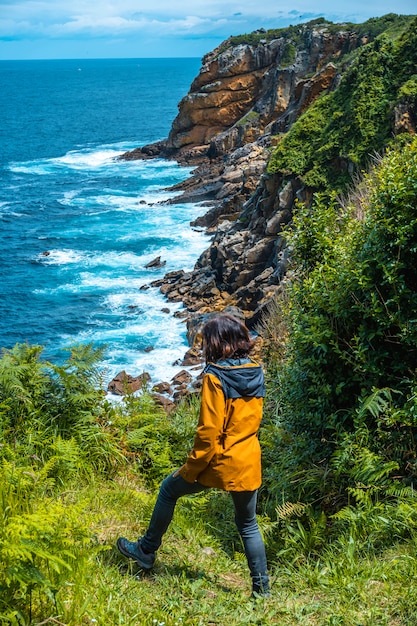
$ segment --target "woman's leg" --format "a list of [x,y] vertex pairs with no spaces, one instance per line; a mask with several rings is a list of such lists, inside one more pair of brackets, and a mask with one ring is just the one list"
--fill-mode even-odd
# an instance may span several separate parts
[[160,546],[164,535],[172,519],[178,498],[184,495],[188,495],[198,493],[206,489],[206,487],[196,482],[190,483],[184,480],[180,475],[174,476],[175,472],[171,474],[162,482],[157,500],[146,532],[140,540],[141,547],[147,552],[155,552]]
[[250,492],[231,492],[232,497],[235,509],[235,521],[244,545],[245,552],[252,580],[252,589],[255,594],[265,595],[269,595],[269,581],[264,543],[260,533],[256,517],[257,490]]

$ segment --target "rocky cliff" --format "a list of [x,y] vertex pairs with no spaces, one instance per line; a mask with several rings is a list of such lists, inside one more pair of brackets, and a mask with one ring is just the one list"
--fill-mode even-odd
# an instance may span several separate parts
[[[269,300],[278,289],[287,270],[288,252],[281,233],[282,227],[290,222],[295,199],[309,202],[314,190],[303,182],[302,176],[283,170],[270,174],[265,169],[271,153],[300,117],[322,94],[335,92],[359,49],[368,46],[377,33],[371,26],[335,25],[321,20],[280,31],[257,31],[249,36],[229,39],[205,57],[199,74],[192,84],[189,92],[179,105],[179,112],[165,141],[140,148],[124,155],[125,159],[164,157],[195,166],[192,176],[174,189],[182,192],[182,201],[202,202],[202,216],[193,224],[207,229],[214,234],[211,245],[199,258],[192,273],[173,272],[152,286],[158,286],[168,299],[184,302],[189,311],[202,313],[211,310],[221,310],[228,306],[235,306],[244,311],[249,327],[256,323]],[[391,130],[402,130],[406,119],[408,132],[415,132],[415,109],[402,103],[396,107]]]

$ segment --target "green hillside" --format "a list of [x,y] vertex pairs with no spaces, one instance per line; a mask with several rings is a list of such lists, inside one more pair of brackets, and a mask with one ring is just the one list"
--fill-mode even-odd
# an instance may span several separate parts
[[390,13],[378,18],[371,18],[363,23],[359,24],[348,22],[342,24],[329,21],[322,17],[314,19],[306,23],[275,29],[259,29],[250,33],[229,37],[217,50],[220,52],[230,46],[234,46],[244,44],[253,45],[257,45],[262,42],[269,42],[276,39],[283,38],[294,46],[303,46],[305,30],[314,27],[324,27],[331,32],[339,32],[342,30],[348,30],[357,33],[359,37],[365,37],[370,40],[376,39],[382,32],[389,36],[394,37],[405,29],[412,20],[414,16],[398,15],[394,13]]
[[[409,20],[407,26],[400,36],[393,37],[388,29],[358,51],[337,88],[319,98],[293,125],[287,134],[283,135],[270,160],[268,169],[270,173],[280,172],[285,176],[299,175],[305,184],[319,190],[330,190],[345,191],[350,184],[353,176],[369,165],[371,156],[393,142],[395,111],[403,107],[410,112],[415,121],[417,101],[417,19]],[[395,140],[400,143],[402,138],[400,133]]]

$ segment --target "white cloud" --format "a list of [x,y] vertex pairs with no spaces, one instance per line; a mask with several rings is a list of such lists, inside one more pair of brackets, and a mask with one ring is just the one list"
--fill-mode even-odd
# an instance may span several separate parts
[[92,36],[96,35],[101,36],[105,35],[116,36],[138,33],[144,31],[148,34],[176,34],[180,35],[185,32],[195,31],[196,32],[202,32],[207,28],[211,28],[215,27],[217,22],[195,16],[186,16],[180,19],[171,19],[164,21],[154,18],[140,17],[130,18],[126,18],[118,16],[102,16],[98,17],[91,15],[79,15],[71,17],[66,23],[50,25],[49,31],[52,36],[61,36],[88,34]]
[[[175,40],[211,38],[220,41],[230,35],[244,33],[261,27],[276,28],[307,20],[314,16],[322,15],[333,21],[363,21],[369,17],[381,15],[393,11],[391,0],[370,0],[366,3],[361,0],[340,0],[337,4],[332,0],[300,0],[294,5],[292,0],[284,0],[279,4],[274,0],[265,0],[258,2],[251,0],[157,0],[152,3],[147,0],[107,0],[102,1],[83,0],[0,0],[0,40],[8,41],[15,40],[21,42],[37,40],[57,42],[61,40],[71,41],[90,39],[112,42],[116,40],[134,43],[137,36],[136,45],[140,46],[140,36],[164,45],[164,38]],[[415,13],[415,0],[397,0],[394,10],[398,13]]]
[[136,16],[131,18],[114,15],[105,15],[81,14],[68,16],[65,21],[55,21],[48,23],[42,19],[28,21],[0,20],[0,37],[9,37],[30,36],[34,38],[45,37],[57,38],[62,37],[75,37],[80,36],[101,37],[105,36],[114,37],[144,32],[148,35],[175,35],[179,36],[192,32],[196,34],[203,34],[224,26],[228,21],[223,18],[214,20],[193,15],[188,15],[179,18],[161,19],[144,16]]

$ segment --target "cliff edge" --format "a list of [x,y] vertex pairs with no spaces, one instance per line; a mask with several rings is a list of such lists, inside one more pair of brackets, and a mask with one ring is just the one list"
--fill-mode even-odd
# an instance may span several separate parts
[[[173,272],[152,286],[158,286],[168,299],[183,302],[189,311],[199,313],[235,306],[244,311],[249,327],[256,323],[287,272],[289,252],[282,236],[282,228],[290,222],[296,201],[310,202],[314,191],[331,188],[330,180],[313,176],[302,171],[304,151],[303,136],[307,143],[323,129],[317,127],[328,122],[318,115],[308,117],[309,112],[325,103],[328,118],[335,119],[342,138],[344,122],[350,120],[349,133],[355,135],[355,122],[351,123],[349,106],[355,106],[355,92],[361,79],[356,66],[362,67],[382,49],[382,41],[391,42],[392,70],[390,101],[383,113],[377,111],[374,118],[384,123],[384,131],[365,145],[363,152],[382,149],[390,137],[403,133],[414,134],[416,125],[415,96],[407,97],[400,93],[404,85],[412,80],[415,45],[416,21],[411,17],[390,14],[361,25],[329,23],[322,19],[276,31],[261,30],[239,37],[230,38],[203,58],[203,64],[188,93],[179,104],[179,111],[166,140],[137,149],[124,155],[125,159],[165,157],[195,167],[191,177],[172,189],[181,192],[180,201],[200,202],[207,212],[193,224],[214,233],[211,244],[198,260],[192,272]],[[325,165],[335,170],[335,191],[344,190],[340,180],[349,181],[363,165],[364,158],[344,149],[342,139],[335,139]],[[406,36],[412,39],[408,49],[395,53],[395,42]],[[407,55],[408,69],[398,72],[399,53]],[[285,150],[285,142],[297,131],[302,139]],[[315,147],[308,146],[307,152],[320,153],[325,148],[316,141]],[[382,66],[388,82],[389,67]]]

